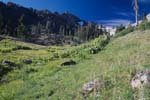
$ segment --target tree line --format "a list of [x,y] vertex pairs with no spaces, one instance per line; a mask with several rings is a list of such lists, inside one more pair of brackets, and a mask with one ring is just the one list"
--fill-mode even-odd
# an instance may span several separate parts
[[25,8],[16,4],[9,2],[6,4],[5,4],[2,2],[0,2],[0,34],[3,35],[7,35],[11,36],[16,37],[23,40],[31,40],[33,36],[34,37],[39,36],[45,34],[47,35],[52,34],[65,36],[76,37],[84,41],[87,41],[94,38],[99,36],[99,35],[103,34],[103,31],[102,30],[98,28],[98,24],[93,22],[89,22],[84,20],[82,20],[76,16],[68,12],[66,12],[62,14],[60,14],[56,12],[53,13],[47,10],[43,10],[39,11],[32,8]]

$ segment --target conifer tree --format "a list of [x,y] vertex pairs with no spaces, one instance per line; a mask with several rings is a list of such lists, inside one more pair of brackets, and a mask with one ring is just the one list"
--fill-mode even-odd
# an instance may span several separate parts
[[62,25],[61,25],[59,30],[59,34],[64,35],[65,35],[65,27]]
[[148,21],[147,20],[146,13],[143,11],[142,18],[142,22]]
[[2,32],[3,20],[1,13],[0,16],[0,35]]
[[24,15],[22,15],[19,20],[19,24],[17,28],[17,37],[23,39],[25,39],[26,28],[24,24],[23,23]]

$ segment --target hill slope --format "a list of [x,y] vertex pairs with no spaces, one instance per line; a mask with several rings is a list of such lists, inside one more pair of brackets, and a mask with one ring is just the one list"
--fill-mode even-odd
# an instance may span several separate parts
[[[43,26],[49,28],[43,32],[46,34],[50,31],[52,32],[50,33],[59,33],[59,30],[60,26],[68,26],[71,31],[73,27],[74,29],[76,24],[77,26],[79,21],[80,23],[81,19],[70,13],[66,13],[60,14],[56,12],[57,13],[53,13],[47,10],[38,10],[31,8],[26,8],[22,6],[16,4],[12,2],[9,2],[6,4],[2,2],[0,2],[0,19],[2,23],[3,29],[7,24],[8,29],[6,33],[9,33],[13,36],[16,34],[16,28],[19,24],[19,20],[23,15],[23,19],[22,21],[27,28],[28,32],[30,31],[28,30],[32,28],[30,27],[36,25],[40,24],[40,27],[42,30]],[[6,32],[3,32],[1,33],[5,33]],[[36,35],[38,33],[37,31]],[[48,32],[44,32],[46,31],[47,31]],[[47,24],[49,25],[46,25]]]
[[[131,89],[130,84],[131,74],[137,70],[145,69],[150,67],[150,30],[146,31],[136,31],[129,34],[125,36],[116,38],[116,39],[110,41],[110,43],[106,46],[104,50],[97,54],[93,55],[87,55],[86,60],[79,60],[77,65],[67,66],[59,66],[60,63],[64,61],[69,58],[54,60],[56,61],[51,61],[41,66],[33,65],[27,65],[22,68],[22,70],[17,70],[12,72],[5,77],[10,79],[9,83],[2,84],[0,87],[0,96],[1,100],[9,99],[13,100],[36,100],[34,99],[43,100],[84,100],[80,92],[82,85],[87,82],[93,79],[98,78],[102,79],[106,81],[105,86],[100,92],[100,100],[137,100],[137,98],[134,98],[134,95],[139,96],[136,92]],[[146,100],[150,100],[149,90],[145,90],[145,96]],[[91,94],[87,100],[95,100],[94,94]],[[26,70],[34,69],[34,71],[30,73],[26,74]],[[44,59],[45,55],[44,57],[41,53],[41,59]],[[43,54],[45,54],[46,51],[43,51]]]
[[68,12],[63,13],[61,14],[57,12],[51,12],[48,10],[38,10],[31,8],[27,8],[16,4],[11,2],[9,2],[6,4],[1,1],[0,2],[0,35],[12,36],[17,38],[23,41],[27,41],[33,43],[43,45],[55,45],[72,44],[69,42],[74,42],[77,44],[81,42],[90,40],[95,38],[103,34],[102,30],[98,28],[98,23],[86,21],[81,19],[78,17]]

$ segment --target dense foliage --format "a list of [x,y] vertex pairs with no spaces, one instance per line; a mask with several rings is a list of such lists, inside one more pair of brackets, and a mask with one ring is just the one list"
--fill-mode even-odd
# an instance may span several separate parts
[[146,21],[145,21],[141,23],[137,28],[140,30],[145,30],[150,29],[150,22]]
[[[38,41],[38,38],[41,38],[43,34],[47,36],[47,37],[51,37],[50,33],[51,34],[65,36],[70,36],[70,40],[71,39],[74,37],[80,38],[78,40],[86,41],[94,38],[97,37],[103,33],[102,30],[98,29],[98,24],[93,22],[89,22],[82,20],[76,16],[68,12],[62,13],[63,14],[56,13],[58,12],[53,13],[47,10],[41,10],[41,11],[33,9],[34,8],[26,8],[8,1],[7,5],[2,2],[0,2],[0,34],[7,35],[19,38],[19,39],[31,42],[34,42]],[[45,39],[48,41],[49,41],[49,39]],[[55,42],[57,39],[56,37],[56,39]],[[41,44],[43,43],[38,43]]]
[[118,30],[115,37],[123,36],[129,34],[129,33],[134,31],[137,30],[144,31],[145,30],[149,30],[150,28],[150,22],[147,20],[143,20],[142,23],[141,23],[137,26],[130,26],[126,28],[123,28],[121,25],[119,29],[121,28],[121,29],[119,32]]
[[129,28],[124,29],[121,31],[117,33],[115,37],[118,37],[123,36],[129,34],[129,33],[134,31],[134,27],[130,26],[132,27],[127,27]]

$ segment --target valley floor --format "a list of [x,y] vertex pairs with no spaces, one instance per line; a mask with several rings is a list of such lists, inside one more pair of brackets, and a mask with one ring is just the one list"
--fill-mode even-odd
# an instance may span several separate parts
[[[51,56],[53,53],[53,49],[60,51],[62,51],[66,48],[74,48],[72,47],[54,47],[48,48],[42,47],[30,50],[19,50],[8,53],[0,52],[0,61],[8,59],[20,64],[19,62],[25,59],[33,59],[33,64],[29,65],[23,64],[21,69],[17,68],[7,74],[7,75],[3,76],[0,87],[0,100],[84,100],[84,99],[80,92],[83,85],[91,80],[98,78],[105,81],[105,86],[100,91],[100,95],[97,100],[136,100],[139,98],[139,94],[134,90],[131,89],[130,82],[133,73],[141,70],[150,68],[150,31],[136,31],[127,35],[113,39],[109,42],[107,46],[100,52],[98,54],[80,55],[81,59],[78,57],[60,58],[56,60],[51,58]],[[77,63],[76,65],[66,66],[60,66],[61,63],[70,59],[74,59]],[[150,90],[145,89],[144,93],[144,97],[146,100],[150,100]],[[88,100],[96,100],[94,93],[91,93],[87,99]],[[31,48],[35,48],[32,45]]]

